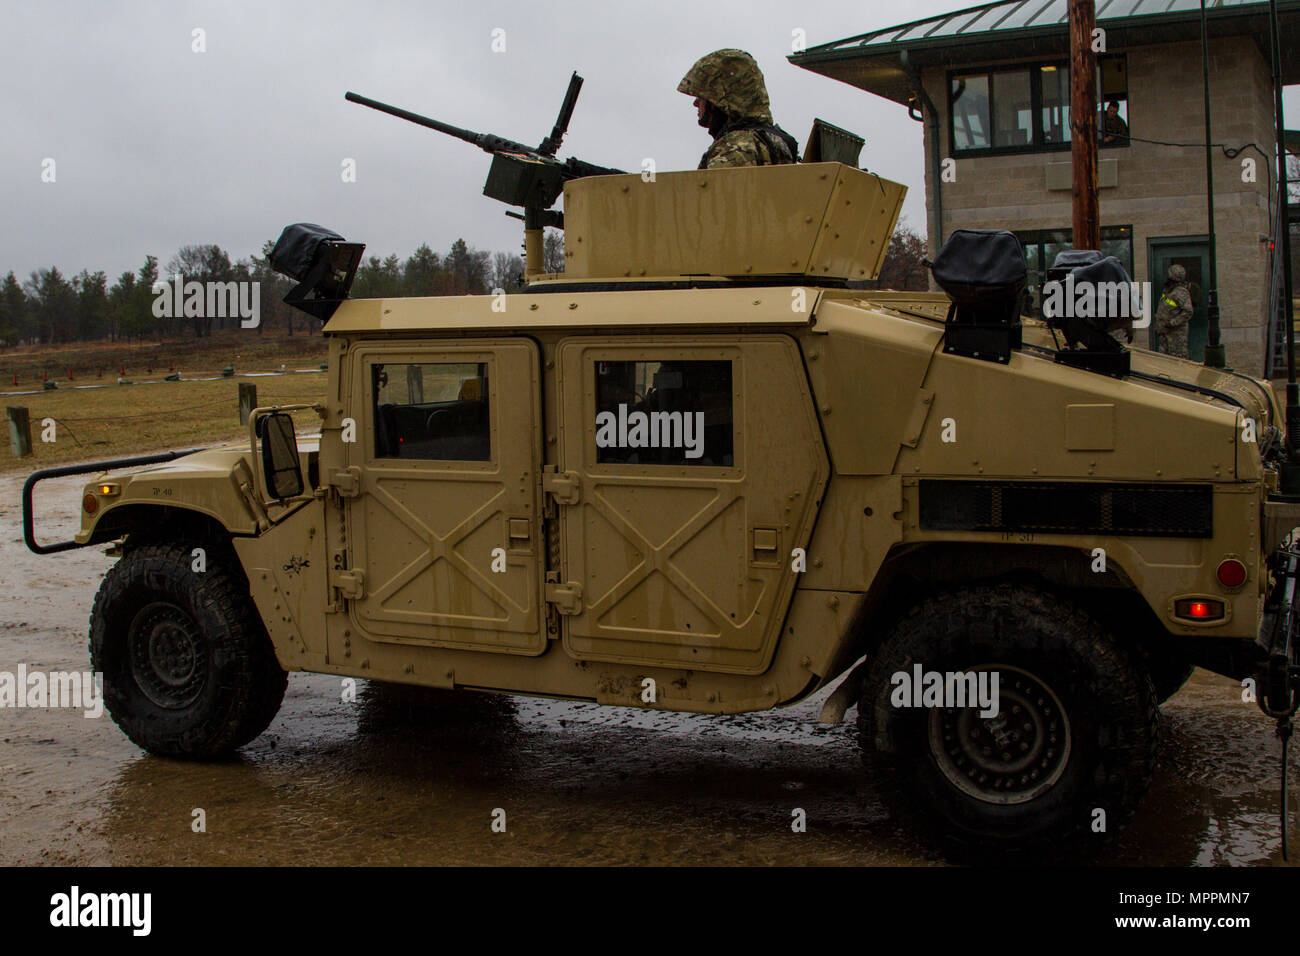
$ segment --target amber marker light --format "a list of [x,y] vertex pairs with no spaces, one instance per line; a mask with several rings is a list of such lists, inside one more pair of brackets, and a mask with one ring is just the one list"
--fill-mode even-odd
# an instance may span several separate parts
[[1204,599],[1184,599],[1175,602],[1175,617],[1196,621],[1208,621],[1224,619],[1224,603],[1219,601]]

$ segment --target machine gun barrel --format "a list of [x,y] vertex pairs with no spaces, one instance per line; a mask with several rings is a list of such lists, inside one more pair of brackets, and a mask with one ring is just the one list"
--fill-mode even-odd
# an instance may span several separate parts
[[458,127],[348,91],[345,95],[346,100],[368,107],[471,143],[490,153],[502,151],[519,153],[534,157],[540,156],[535,149],[491,134],[478,133]]
[[524,209],[526,264],[526,277],[543,273],[543,231],[545,227],[563,228],[563,213],[550,209],[563,193],[565,183],[573,179],[600,175],[621,174],[622,170],[599,166],[572,157],[561,161],[554,156],[567,129],[583,79],[574,71],[552,134],[536,149],[491,134],[477,133],[350,92],[345,93],[347,100],[463,140],[479,147],[493,156],[483,195]]
[[565,135],[584,79],[574,71],[572,75],[555,125],[550,136],[545,139],[538,147],[538,151],[544,155],[554,156]]

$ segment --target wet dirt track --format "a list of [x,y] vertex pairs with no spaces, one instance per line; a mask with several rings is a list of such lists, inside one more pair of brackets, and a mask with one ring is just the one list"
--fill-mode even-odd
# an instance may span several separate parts
[[[0,709],[0,864],[151,865],[186,864],[753,864],[911,865],[943,862],[886,814],[861,769],[854,733],[855,711],[837,728],[816,723],[823,696],[771,713],[724,717],[666,714],[586,704],[418,690],[360,682],[357,701],[343,702],[339,678],[294,673],[281,712],[268,731],[227,763],[193,764],[147,756],[122,736],[108,715],[89,720],[73,709]],[[1277,810],[1279,747],[1270,723],[1232,682],[1201,672],[1163,708],[1164,747],[1153,787],[1134,821],[1097,863],[1163,865],[1278,864]],[[0,670],[88,670],[87,619],[95,590],[111,562],[98,547],[38,558],[21,541],[20,477],[0,477]],[[44,541],[71,534],[81,478],[43,483],[38,502]],[[791,810],[807,811],[807,833],[791,833]],[[194,808],[206,811],[206,833],[191,831]],[[496,808],[506,811],[506,833],[490,830]]]

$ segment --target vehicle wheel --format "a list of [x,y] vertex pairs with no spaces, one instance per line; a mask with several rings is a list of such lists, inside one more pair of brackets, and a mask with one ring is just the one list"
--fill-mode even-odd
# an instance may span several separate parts
[[[1131,815],[1148,788],[1154,768],[1159,726],[1155,692],[1139,657],[1126,653],[1100,626],[1076,608],[1044,592],[1011,584],[966,587],[922,602],[894,627],[867,670],[859,706],[859,729],[864,758],[886,802],[896,812],[920,822],[956,855],[984,857],[992,851],[1002,860],[1083,849],[1101,842],[1096,809],[1104,810],[1104,832],[1116,832]],[[998,715],[981,717],[979,707],[895,707],[895,674],[913,675],[917,663],[926,672],[989,672],[998,676]]]
[[[287,682],[249,593],[247,581],[232,549],[210,542],[150,543],[131,550],[109,571],[97,595],[91,617],[90,645],[93,670],[103,674],[105,704],[117,724],[132,741],[154,754],[191,759],[210,758],[230,752],[261,734],[278,712]],[[192,571],[192,548],[206,549],[206,571]]]

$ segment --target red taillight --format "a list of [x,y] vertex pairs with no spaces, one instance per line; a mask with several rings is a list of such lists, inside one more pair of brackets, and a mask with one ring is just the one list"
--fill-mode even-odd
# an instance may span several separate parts
[[1198,621],[1217,620],[1224,618],[1224,605],[1221,601],[1198,599],[1183,599],[1175,602],[1175,617]]
[[98,502],[95,496],[91,494],[86,494],[83,499],[83,507],[86,513],[92,515],[97,511],[98,506]]
[[1241,586],[1247,580],[1247,569],[1241,561],[1234,559],[1225,559],[1217,568],[1217,577],[1219,581],[1225,588],[1233,589]]

